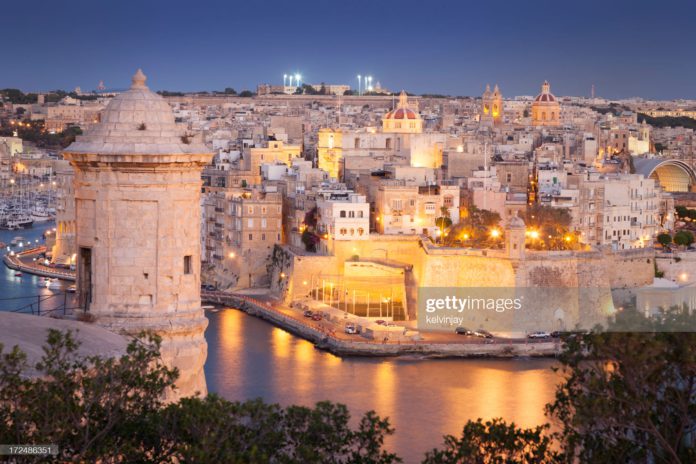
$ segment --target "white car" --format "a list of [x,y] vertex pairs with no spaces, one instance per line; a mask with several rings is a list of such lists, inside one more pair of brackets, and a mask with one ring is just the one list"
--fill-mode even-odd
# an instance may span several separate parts
[[528,334],[527,337],[530,339],[543,339],[550,338],[551,334],[547,332],[537,331],[539,332],[533,332]]

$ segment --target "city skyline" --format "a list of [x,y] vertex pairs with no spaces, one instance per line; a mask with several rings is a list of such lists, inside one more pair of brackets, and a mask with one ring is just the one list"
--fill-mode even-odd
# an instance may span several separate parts
[[[268,0],[262,8],[252,4],[231,5],[221,2],[207,2],[197,9],[182,11],[175,2],[152,2],[145,5],[94,8],[86,2],[74,2],[49,15],[33,15],[25,4],[6,5],[7,17],[28,19],[32,27],[27,29],[24,22],[13,21],[8,24],[8,35],[17,37],[30,30],[21,40],[5,42],[0,48],[4,55],[15,57],[16,65],[7,67],[0,79],[0,88],[15,87],[27,91],[94,89],[101,79],[109,89],[126,87],[131,70],[141,67],[152,76],[152,89],[188,92],[232,88],[254,90],[258,83],[281,84],[284,73],[301,72],[304,82],[357,85],[356,75],[371,75],[384,86],[394,91],[479,96],[486,83],[498,83],[505,96],[535,95],[544,79],[550,81],[557,95],[589,96],[594,83],[597,96],[614,99],[638,96],[648,99],[696,98],[696,88],[690,83],[696,64],[685,59],[694,42],[686,33],[694,15],[687,2],[676,1],[648,12],[649,3],[590,2],[558,8],[554,3],[542,1],[505,5],[505,10],[487,5],[444,2],[423,7],[415,1],[374,5],[358,1],[343,6],[309,1],[297,6]],[[72,60],[79,60],[81,66],[64,66]]]

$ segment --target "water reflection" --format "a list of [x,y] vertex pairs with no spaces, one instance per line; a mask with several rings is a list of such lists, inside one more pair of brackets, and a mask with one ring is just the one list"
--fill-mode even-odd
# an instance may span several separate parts
[[409,462],[417,462],[425,451],[440,444],[443,434],[458,434],[467,419],[502,417],[524,427],[536,426],[544,421],[543,406],[552,399],[557,375],[550,370],[550,360],[427,360],[354,358],[342,359],[314,348],[311,344],[265,322],[235,310],[207,313],[210,323],[206,335],[209,345],[209,355],[205,368],[209,391],[218,393],[231,400],[242,400],[260,397],[273,403],[311,405],[320,400],[330,400],[347,404],[355,416],[370,410],[389,417],[398,432],[387,444]]

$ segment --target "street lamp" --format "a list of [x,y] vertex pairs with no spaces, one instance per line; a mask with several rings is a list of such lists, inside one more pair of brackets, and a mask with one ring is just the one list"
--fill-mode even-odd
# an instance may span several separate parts
[[295,74],[296,84],[296,86],[300,87],[301,75],[299,73],[297,74]]
[[359,74],[357,75],[358,85],[358,95],[361,95],[361,75]]
[[287,74],[283,74],[283,85],[285,88],[287,79]]
[[372,80],[372,76],[368,76],[368,80],[369,84],[368,91],[372,92],[372,83],[371,85]]

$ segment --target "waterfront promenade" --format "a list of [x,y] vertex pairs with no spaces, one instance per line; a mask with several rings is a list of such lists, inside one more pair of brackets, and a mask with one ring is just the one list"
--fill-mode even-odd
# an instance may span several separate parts
[[40,246],[17,253],[4,255],[3,260],[6,266],[14,270],[44,277],[55,278],[70,281],[76,281],[76,272],[68,269],[54,268],[46,266],[30,259],[31,257],[42,253],[46,251],[46,247]]
[[506,339],[496,338],[491,340],[469,337],[453,334],[416,332],[400,325],[388,337],[368,338],[370,330],[363,331],[363,335],[345,333],[344,329],[346,322],[352,322],[347,315],[339,317],[330,314],[323,307],[325,316],[319,322],[303,316],[301,307],[291,308],[266,296],[255,296],[216,291],[204,291],[201,295],[202,301],[235,308],[265,320],[311,342],[316,346],[339,356],[396,356],[413,355],[425,357],[498,357],[502,358],[521,357],[552,357],[561,352],[561,341],[557,339],[540,341],[534,341],[526,339]]

